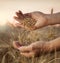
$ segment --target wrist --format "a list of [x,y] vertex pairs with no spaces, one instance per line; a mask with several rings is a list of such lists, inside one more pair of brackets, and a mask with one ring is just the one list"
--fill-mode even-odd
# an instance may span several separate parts
[[52,21],[51,23],[51,17],[49,15],[45,15],[45,20],[44,25],[45,23],[44,27],[45,26],[51,25]]
[[53,24],[51,18],[51,16],[50,15],[46,15],[47,21],[47,25],[49,25]]
[[46,44],[48,44],[48,48],[47,46],[49,52],[53,52],[54,50],[54,45],[53,41],[50,41]]
[[46,42],[44,45],[43,49],[44,53],[52,52],[53,48],[53,46],[50,42]]
[[60,15],[59,17],[60,14],[57,13],[52,15],[50,14],[47,15],[46,13],[47,22],[48,20],[48,25],[60,24]]

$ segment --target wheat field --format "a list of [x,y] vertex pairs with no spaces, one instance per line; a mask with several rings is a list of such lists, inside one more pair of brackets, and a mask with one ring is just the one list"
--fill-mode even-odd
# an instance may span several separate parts
[[[45,41],[49,41],[54,39],[58,37],[60,37],[60,27],[53,26],[49,26],[39,29],[32,31],[28,31],[24,29],[20,28],[15,28],[11,26],[8,25],[2,26],[0,28],[0,63],[60,63],[60,51],[56,51],[53,53],[48,53],[44,55],[42,53],[41,56],[37,57],[27,58],[21,55],[20,55],[19,51],[14,48],[12,42],[16,40],[20,42],[21,44],[28,45],[33,42],[37,41],[41,41],[41,40]],[[32,35],[32,39],[31,37]]]

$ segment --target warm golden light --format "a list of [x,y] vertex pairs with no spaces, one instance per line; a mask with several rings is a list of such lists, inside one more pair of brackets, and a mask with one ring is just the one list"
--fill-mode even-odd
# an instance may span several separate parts
[[7,22],[7,16],[5,15],[1,15],[0,13],[0,25],[5,25]]

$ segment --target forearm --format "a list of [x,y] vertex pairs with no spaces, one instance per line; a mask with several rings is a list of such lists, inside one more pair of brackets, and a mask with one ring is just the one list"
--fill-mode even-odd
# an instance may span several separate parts
[[48,25],[60,24],[60,11],[59,13],[55,13],[51,15],[52,14],[46,14],[47,19],[48,21]]
[[46,48],[46,51],[48,51],[52,52],[56,50],[60,50],[60,37],[47,43],[48,48],[47,46]]

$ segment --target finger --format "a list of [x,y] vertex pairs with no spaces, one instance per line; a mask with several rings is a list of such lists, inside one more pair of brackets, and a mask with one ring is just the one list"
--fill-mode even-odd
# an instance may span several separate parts
[[43,28],[42,24],[38,23],[40,22],[35,22],[37,23],[33,26],[35,27],[34,30],[37,29],[41,28],[42,26]]
[[20,23],[17,21],[13,21],[9,23],[12,24],[15,28],[16,26],[16,24]]
[[23,27],[20,22],[16,21],[14,21],[13,24],[15,27]]
[[20,20],[19,17],[14,16],[13,18],[18,21]]
[[19,14],[23,15],[22,11],[19,10]]
[[20,17],[20,13],[18,12],[16,12],[16,14],[19,18]]
[[28,52],[32,51],[32,47],[28,46],[21,46],[23,47],[19,47],[18,50],[20,50],[22,52]]
[[35,25],[37,27],[39,27],[41,22],[39,22],[37,21]]
[[21,12],[16,12],[17,17],[19,18],[23,17],[23,14],[19,13]]
[[24,18],[24,14],[20,11],[19,11],[17,12],[16,13],[17,17],[20,18]]
[[29,52],[31,53],[19,53],[22,55],[26,57],[30,57],[34,56],[34,52]]
[[23,27],[25,26],[20,23],[19,23],[14,24],[18,27],[20,27],[25,28]]

